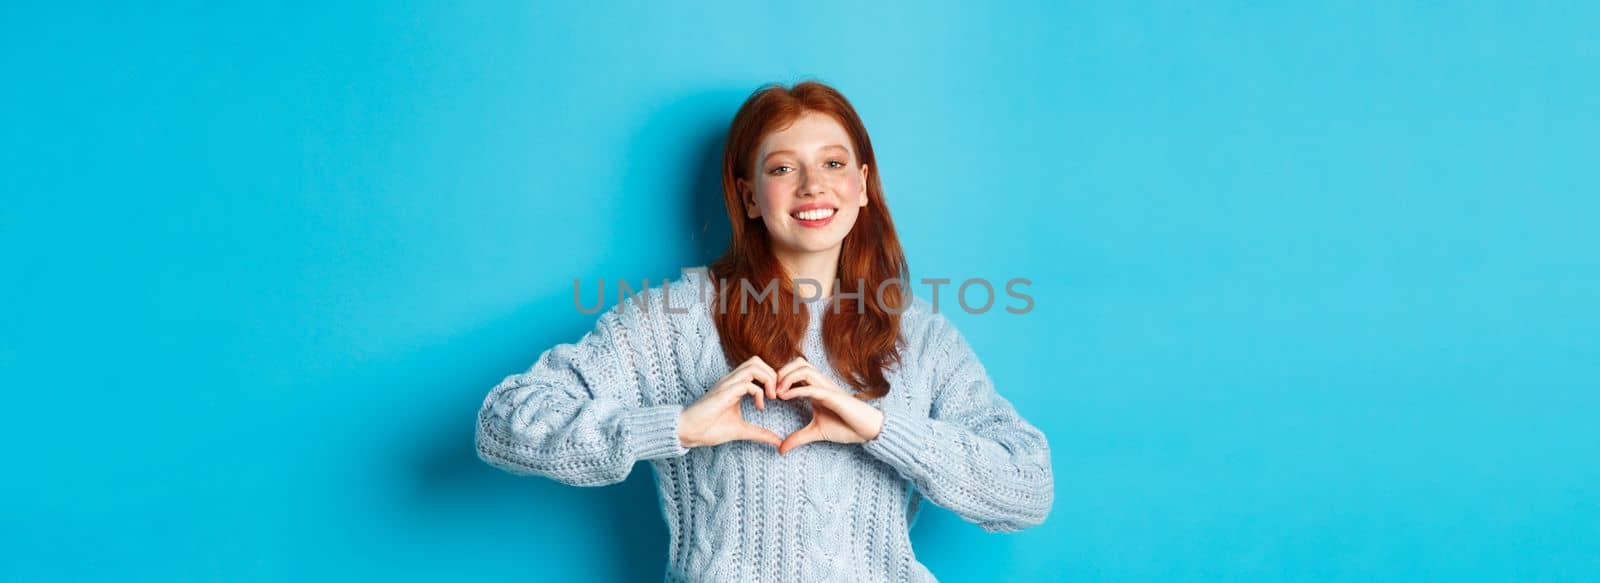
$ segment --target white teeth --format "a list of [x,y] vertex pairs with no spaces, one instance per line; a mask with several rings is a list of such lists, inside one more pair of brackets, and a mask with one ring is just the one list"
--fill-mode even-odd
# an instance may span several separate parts
[[800,220],[812,221],[826,219],[834,214],[834,209],[821,208],[823,209],[814,209],[800,212],[793,215]]

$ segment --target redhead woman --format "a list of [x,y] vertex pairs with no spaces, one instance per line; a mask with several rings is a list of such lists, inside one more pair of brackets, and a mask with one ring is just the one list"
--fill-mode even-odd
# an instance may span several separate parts
[[666,581],[934,581],[913,551],[908,533],[924,498],[991,532],[1014,531],[1042,523],[1053,505],[1053,479],[1047,440],[996,389],[966,339],[932,304],[908,292],[906,263],[884,196],[870,139],[853,106],[834,88],[811,80],[788,87],[768,85],[753,93],[731,121],[721,176],[733,241],[722,258],[604,312],[579,341],[550,348],[527,371],[507,377],[490,391],[477,417],[477,452],[485,462],[519,475],[538,475],[580,487],[622,482],[638,461],[649,461],[670,535]]

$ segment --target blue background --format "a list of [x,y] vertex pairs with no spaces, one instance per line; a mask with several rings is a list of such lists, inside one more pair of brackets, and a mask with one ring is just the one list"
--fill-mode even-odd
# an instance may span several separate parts
[[669,277],[719,251],[726,233],[716,177],[720,136],[741,100],[761,82],[817,78],[843,89],[865,117],[915,277],[1032,278],[1033,314],[953,314],[1003,393],[1050,436],[1057,478],[1055,511],[1041,528],[995,536],[930,507],[912,533],[920,558],[945,580],[1571,580],[1600,578],[1600,258],[1600,149],[1600,13],[1592,3],[1414,8],[1389,2],[1287,7],[1254,3],[862,6],[854,3],[438,6],[386,3],[223,8],[206,4],[116,7],[10,2],[0,9],[0,246],[3,256],[0,434],[6,455],[0,512],[0,579],[231,580],[657,580],[667,541],[646,470],[611,488],[583,489],[498,472],[474,457],[473,416],[490,386],[593,324],[572,306],[572,279]]

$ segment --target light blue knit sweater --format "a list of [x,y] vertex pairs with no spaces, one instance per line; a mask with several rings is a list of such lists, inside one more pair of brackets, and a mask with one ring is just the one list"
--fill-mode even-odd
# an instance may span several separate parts
[[[630,299],[601,314],[594,329],[577,342],[549,348],[526,372],[505,377],[486,397],[478,417],[476,448],[482,460],[515,474],[545,476],[570,485],[595,486],[624,481],[637,461],[650,461],[670,535],[666,581],[705,581],[931,581],[935,579],[914,556],[908,534],[923,497],[992,532],[1017,530],[1043,522],[1053,503],[1053,481],[1047,439],[999,395],[963,335],[919,297],[901,319],[906,347],[902,364],[886,371],[891,393],[870,403],[886,413],[880,436],[863,444],[811,443],[782,456],[770,445],[744,441],[683,449],[676,434],[680,411],[730,371],[709,312],[712,297],[703,272],[689,274],[645,294],[643,307]],[[743,417],[784,437],[809,422],[809,404],[771,399],[763,411],[746,398]],[[850,387],[830,368],[820,337],[822,309],[812,309],[803,348],[806,359],[842,387]]]

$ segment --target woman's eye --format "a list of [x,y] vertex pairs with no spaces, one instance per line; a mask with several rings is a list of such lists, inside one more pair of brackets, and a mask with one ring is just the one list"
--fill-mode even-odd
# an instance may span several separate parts
[[841,168],[845,166],[845,164],[839,161],[835,160],[831,160],[827,162],[830,168]]
[[769,170],[769,174],[780,174],[791,168],[788,166],[779,166],[773,168]]

